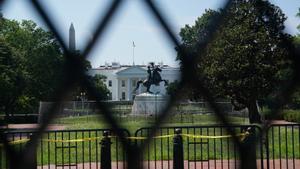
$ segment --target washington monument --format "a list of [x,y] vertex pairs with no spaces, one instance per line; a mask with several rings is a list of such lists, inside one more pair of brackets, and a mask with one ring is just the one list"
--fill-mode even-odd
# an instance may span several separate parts
[[69,29],[69,48],[70,52],[75,52],[76,48],[76,46],[75,43],[76,45],[75,38],[75,30],[72,22],[71,25]]

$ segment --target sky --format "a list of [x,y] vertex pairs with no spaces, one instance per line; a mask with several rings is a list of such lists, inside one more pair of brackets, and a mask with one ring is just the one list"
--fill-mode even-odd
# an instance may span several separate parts
[[[106,30],[104,35],[100,41],[98,41],[95,47],[88,57],[93,67],[97,67],[101,65],[115,61],[125,64],[146,64],[151,61],[162,62],[171,66],[178,66],[176,59],[176,52],[157,23],[152,16],[143,5],[141,0],[126,0],[120,9],[114,19]],[[67,44],[70,24],[73,23],[76,31],[76,45],[77,49],[82,50],[87,42],[93,37],[93,33],[96,25],[102,17],[111,1],[112,0],[43,0],[42,3],[49,13],[55,24],[57,25],[61,35]],[[156,0],[157,5],[163,12],[171,26],[173,31],[177,36],[181,28],[188,24],[193,25],[196,19],[202,15],[206,9],[218,9],[222,7],[224,1],[220,0]],[[2,11],[5,18],[14,19],[19,21],[24,20],[34,20],[40,27],[47,28],[34,9],[30,5],[27,0],[7,0],[2,7]],[[300,18],[295,17],[300,7],[300,0],[270,0],[274,4],[280,6],[282,10],[288,18],[286,22],[286,32],[294,35],[300,33],[296,28],[300,22]],[[133,52],[133,40],[135,45]]]

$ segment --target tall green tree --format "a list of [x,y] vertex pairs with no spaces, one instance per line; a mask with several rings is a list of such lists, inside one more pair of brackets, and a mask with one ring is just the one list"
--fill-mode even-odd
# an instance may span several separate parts
[[[275,90],[278,89],[278,85],[289,75],[290,71],[289,67],[291,63],[289,59],[289,50],[286,42],[291,40],[291,36],[282,32],[284,28],[284,22],[286,18],[279,7],[273,5],[267,1],[259,0],[241,0],[239,1],[234,1],[232,6],[226,12],[224,20],[222,24],[217,31],[213,40],[208,46],[205,51],[201,51],[203,55],[198,61],[198,77],[204,77],[205,84],[213,91],[216,97],[231,98],[233,104],[237,106],[244,106],[248,108],[249,112],[249,117],[250,123],[260,123],[261,119],[257,107],[256,101],[266,97]],[[209,11],[197,20],[203,23],[211,23],[212,18],[218,14],[217,10],[214,12]],[[194,51],[197,51],[197,43],[201,43],[201,40],[205,34],[194,34],[190,36],[196,36],[196,43],[193,42]],[[182,39],[188,38],[182,32],[189,31],[185,26],[180,33]],[[183,46],[191,46],[183,40]],[[202,26],[204,30],[206,26]]]
[[94,76],[90,77],[91,82],[94,83],[95,88],[100,94],[101,92],[101,98],[102,96],[103,100],[105,100],[109,99],[111,93],[110,92],[106,85],[102,82],[105,80],[106,80],[106,76],[98,74],[97,74]]
[[[288,108],[293,109],[299,109],[300,107],[300,89],[299,86],[293,94],[291,98],[291,101],[288,105],[287,104]],[[294,36],[294,43],[296,46],[300,46],[300,35],[298,32],[298,34]],[[298,11],[299,12],[295,15],[300,18],[300,9],[299,7]],[[297,27],[298,31],[300,31],[300,23]]]
[[179,83],[176,79],[176,81],[169,83],[167,87],[166,88],[167,94],[171,96],[175,95],[177,92],[179,84]]
[[[94,88],[101,96],[100,96],[102,100],[106,100],[110,99],[111,93],[105,84],[104,81],[106,81],[107,77],[103,75],[99,74],[97,74],[93,76],[88,75],[87,78],[88,81],[92,84],[93,84]],[[84,99],[91,100],[97,100],[92,95],[88,94],[87,89],[83,86],[79,85],[81,84],[77,84],[76,87],[71,94],[71,98],[69,98],[69,99],[78,101],[82,99],[83,99],[81,95],[84,93]]]
[[[295,15],[300,18],[300,9],[299,7],[298,11],[299,12]],[[300,32],[300,23],[297,27]]]
[[[55,101],[54,99],[56,92],[55,92],[64,78],[64,73],[65,59],[62,50],[53,34],[39,27],[32,21],[24,20],[21,22],[0,17],[0,78],[0,98],[1,104],[0,109],[0,113],[4,113],[7,115],[18,113],[37,113],[38,109],[39,101]],[[109,91],[106,87],[103,82],[104,77],[97,75],[98,76],[88,78],[95,84],[97,90],[105,96],[108,96]],[[86,71],[92,67],[89,61],[85,60],[85,65]],[[81,57],[79,52],[77,51],[76,56]]]
[[[209,28],[214,24],[216,24],[212,21],[221,14],[219,11],[208,9],[209,10],[205,10],[205,12],[202,16],[197,18],[194,25],[191,25],[193,26],[187,24],[184,28],[182,28],[179,34],[181,38],[182,44],[186,50],[187,49],[190,53],[192,55],[197,55],[198,51],[198,47],[197,45],[204,41],[210,30]],[[182,57],[179,53],[177,57],[178,60],[182,60]]]
[[[299,32],[295,37],[295,43],[298,45],[300,45],[300,34]],[[299,19],[300,17],[300,9],[299,7],[298,12],[296,15]],[[300,32],[300,23],[297,27],[298,31]]]
[[6,115],[9,115],[9,113],[14,112],[15,107],[23,107],[27,105],[25,104],[21,104],[26,100],[26,96],[24,96],[24,92],[23,91],[25,88],[25,76],[21,69],[19,67],[20,60],[19,59],[19,54],[15,52],[14,51],[4,40],[0,38],[0,91],[1,95],[0,96],[1,107],[0,108],[0,113],[6,113]]
[[[25,21],[19,22],[2,18],[0,26],[0,38],[11,48],[14,53],[18,53],[17,64],[19,72],[14,67],[10,71],[15,71],[24,76],[23,77],[24,81],[17,85],[25,86],[19,96],[19,97],[23,96],[23,105],[27,105],[26,108],[19,109],[16,107],[7,114],[22,113],[37,113],[38,102],[40,101],[53,99],[55,89],[62,80],[63,76],[63,69],[64,59],[60,48],[56,39],[50,32],[46,31],[39,27],[32,21]],[[14,98],[18,98],[18,94],[16,94]]]

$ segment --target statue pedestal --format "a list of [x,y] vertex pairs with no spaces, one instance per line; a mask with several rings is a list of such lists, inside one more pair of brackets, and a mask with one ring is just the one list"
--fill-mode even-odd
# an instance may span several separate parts
[[145,93],[141,93],[143,94],[136,95],[134,101],[132,109],[132,114],[135,115],[157,115],[161,113],[167,105],[168,103],[169,97],[161,94],[155,94]]

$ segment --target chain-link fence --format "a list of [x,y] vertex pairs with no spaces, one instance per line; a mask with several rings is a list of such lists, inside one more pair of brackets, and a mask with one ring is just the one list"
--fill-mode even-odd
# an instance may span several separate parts
[[[211,108],[218,118],[224,125],[224,129],[228,134],[233,136],[232,140],[237,149],[238,154],[241,161],[240,168],[255,168],[256,160],[251,152],[251,146],[242,144],[235,130],[231,127],[228,119],[218,104],[215,103],[214,92],[208,89],[199,78],[194,78],[194,74],[198,57],[193,55],[188,49],[183,48],[180,42],[170,26],[169,22],[158,7],[155,1],[147,0],[140,1],[146,8],[149,13],[153,16],[164,33],[172,46],[175,46],[180,55],[184,56],[182,62],[182,79],[179,85],[177,93],[171,97],[169,103],[156,120],[151,129],[147,134],[148,139],[145,139],[141,144],[133,145],[126,139],[124,133],[117,129],[122,128],[113,116],[113,112],[107,104],[101,101],[104,96],[96,90],[94,84],[89,81],[85,72],[84,65],[84,61],[90,53],[97,41],[105,43],[102,38],[105,30],[113,20],[120,8],[127,1],[123,0],[113,0],[106,10],[105,14],[97,24],[94,34],[94,37],[87,45],[80,58],[69,50],[53,21],[50,18],[40,1],[32,0],[30,3],[52,32],[56,37],[60,44],[66,58],[65,75],[65,79],[61,84],[57,91],[55,96],[56,104],[52,105],[44,115],[40,122],[41,124],[35,133],[31,137],[30,141],[24,146],[22,151],[17,151],[13,146],[9,144],[9,139],[1,132],[1,139],[9,161],[9,168],[34,168],[35,160],[31,154],[36,152],[39,140],[41,138],[50,122],[56,117],[60,104],[71,89],[78,83],[85,87],[89,95],[96,99],[97,107],[107,122],[115,133],[119,137],[123,147],[127,155],[127,168],[134,169],[140,168],[138,160],[152,140],[151,137],[155,135],[163,121],[167,118],[172,106],[182,95],[186,87],[191,88],[197,88],[200,92],[203,98],[209,103]],[[275,98],[276,107],[272,110],[272,114],[276,115],[280,113],[280,108],[288,102],[290,97],[293,93],[298,85],[299,80],[298,72],[300,67],[296,65],[294,69],[295,74],[284,89],[277,94]],[[233,4],[234,0],[224,1],[223,8],[224,12],[213,20],[213,25],[209,30],[206,37],[198,45],[198,51],[203,51],[213,39],[216,31],[222,24],[224,18],[227,14],[226,11]],[[287,43],[292,53],[295,65],[299,63],[299,53],[291,43]],[[266,123],[262,125],[262,134],[264,136],[268,125],[270,124]],[[253,139],[258,142],[260,136]],[[1,4],[5,1],[1,0]]]

